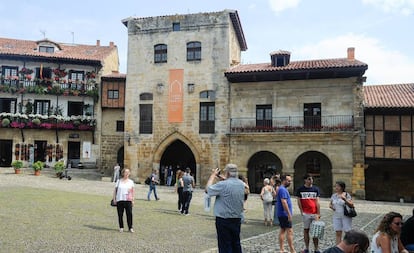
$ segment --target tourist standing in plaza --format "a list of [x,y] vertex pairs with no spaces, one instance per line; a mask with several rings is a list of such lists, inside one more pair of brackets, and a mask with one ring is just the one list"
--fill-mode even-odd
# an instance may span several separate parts
[[[320,217],[320,204],[319,200],[320,196],[320,191],[318,187],[313,185],[313,179],[312,175],[306,173],[303,178],[305,183],[298,189],[296,194],[298,203],[298,206],[302,216],[303,222],[304,231],[303,231],[305,247],[304,253],[309,253],[309,242],[310,240],[309,231],[312,221],[317,221]],[[319,253],[318,243],[319,243],[317,236],[316,238],[313,238],[314,250],[315,253]]]
[[246,205],[247,200],[250,193],[250,189],[248,183],[247,177],[240,175],[239,174],[239,179],[243,181],[245,188],[244,198],[243,209],[242,218],[241,222],[243,223],[247,223],[246,219],[245,218],[245,213],[247,212]]
[[193,176],[191,174],[191,170],[190,168],[186,168],[186,172],[182,178],[183,184],[183,206],[180,214],[189,215],[189,209],[192,198],[193,189],[195,186],[195,184]]
[[329,206],[334,212],[333,217],[333,227],[335,231],[336,235],[336,244],[339,244],[342,239],[342,232],[350,231],[352,227],[352,218],[348,217],[344,215],[344,211],[345,205],[352,206],[353,208],[353,203],[351,195],[345,191],[346,186],[344,182],[338,180],[335,185],[335,193],[331,195],[331,200]]
[[327,249],[322,253],[366,253],[369,247],[369,241],[368,237],[364,232],[357,230],[351,230],[347,232],[346,231],[344,238],[344,240],[340,242],[340,243],[333,247]]
[[122,178],[117,181],[113,196],[114,201],[117,207],[118,220],[119,224],[119,231],[122,232],[124,231],[123,215],[124,211],[126,212],[127,224],[130,232],[134,233],[133,224],[132,208],[134,204],[135,194],[134,182],[129,178],[130,174],[130,170],[125,168],[122,172]]
[[412,216],[405,221],[402,227],[401,232],[401,240],[405,248],[410,251],[414,251],[414,207],[412,211]]
[[402,214],[395,212],[389,212],[384,216],[376,230],[376,232],[372,238],[371,247],[372,253],[409,253],[404,247],[400,239],[401,228],[403,224],[402,221]]
[[183,206],[183,182],[182,178],[184,174],[184,172],[180,170],[179,169],[176,173],[177,176],[176,181],[176,191],[178,195],[178,211],[181,213]]
[[154,192],[154,196],[156,200],[159,200],[158,195],[157,197],[156,185],[159,184],[158,176],[158,172],[155,168],[150,176],[150,180],[149,189],[147,196],[147,200],[150,201],[151,193],[152,192]]
[[[214,169],[208,180],[206,187],[206,193],[211,197],[216,196],[214,207],[214,214],[216,218],[216,227],[219,253],[241,253],[242,251],[240,241],[241,217],[242,219],[244,196],[244,183],[236,177],[238,173],[236,164],[227,164],[225,168],[225,175],[223,178],[219,173],[219,168]],[[213,184],[216,179],[221,181]]]
[[272,205],[273,199],[276,194],[275,195],[274,189],[270,184],[270,180],[266,177],[263,182],[264,185],[261,190],[260,196],[262,200],[263,204],[264,214],[264,225],[267,226],[271,226],[273,225],[273,221],[272,216],[273,215],[272,210]]
[[292,180],[290,175],[281,175],[281,185],[277,193],[277,209],[278,217],[280,224],[279,242],[280,246],[280,251],[281,253],[285,252],[284,248],[284,244],[285,236],[287,237],[287,240],[291,253],[296,253],[293,243],[293,234],[292,223],[293,209],[290,195],[288,189],[287,189],[290,185]]
[[272,177],[272,181],[271,183],[273,186],[275,192],[275,196],[272,205],[274,205],[274,209],[273,222],[274,225],[280,225],[280,224],[277,213],[277,195],[280,185],[281,185],[280,174],[277,174]]
[[117,182],[117,181],[120,177],[120,166],[117,162],[113,169],[113,182]]

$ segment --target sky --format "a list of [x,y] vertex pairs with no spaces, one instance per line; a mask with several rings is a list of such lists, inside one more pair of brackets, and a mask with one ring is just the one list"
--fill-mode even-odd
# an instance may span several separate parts
[[267,0],[150,0],[122,0],[118,2],[106,0],[70,1],[59,2],[48,0],[21,0],[17,1],[5,1],[0,4],[0,37],[38,41],[45,38],[56,42],[95,45],[98,39],[103,46],[113,42],[118,46],[121,73],[126,73],[128,31],[121,21],[129,17],[144,17],[219,11],[229,9],[238,11],[248,49],[242,53],[242,64],[270,62],[270,53],[279,50],[291,51],[291,61],[339,58],[345,58],[349,47],[354,47],[356,59],[368,64],[368,69],[365,74],[367,78],[366,85],[383,84],[414,83],[414,28],[414,0]]

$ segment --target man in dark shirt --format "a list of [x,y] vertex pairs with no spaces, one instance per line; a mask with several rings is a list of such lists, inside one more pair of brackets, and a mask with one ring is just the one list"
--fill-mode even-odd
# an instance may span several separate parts
[[401,232],[400,238],[405,248],[409,251],[414,251],[414,208],[412,212],[413,214],[410,218],[405,221],[402,227]]
[[364,232],[357,230],[351,230],[347,232],[346,231],[344,238],[339,244],[324,251],[323,253],[366,253],[369,246],[369,241],[368,237]]

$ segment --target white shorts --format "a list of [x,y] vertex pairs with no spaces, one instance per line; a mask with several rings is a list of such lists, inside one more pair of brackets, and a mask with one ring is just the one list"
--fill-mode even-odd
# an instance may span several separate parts
[[302,220],[303,218],[303,225],[304,229],[309,229],[312,222],[313,221],[316,219],[316,215],[318,214],[309,214],[303,213]]
[[333,216],[333,227],[335,231],[342,231],[346,232],[350,230],[351,230],[352,226],[352,218],[344,216],[340,217],[337,217]]

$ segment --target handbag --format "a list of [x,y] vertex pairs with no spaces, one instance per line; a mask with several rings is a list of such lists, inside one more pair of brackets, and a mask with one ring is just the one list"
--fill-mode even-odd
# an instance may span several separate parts
[[[110,206],[114,206],[113,207],[117,206],[117,205],[114,200],[113,197],[110,202]],[[120,181],[119,179],[116,187],[115,190],[115,195],[116,197],[118,187],[119,185],[119,181]]]
[[325,224],[323,221],[312,221],[310,228],[310,237],[314,238],[323,239],[324,236]]
[[[351,218],[358,216],[357,215],[356,211],[354,207],[351,207],[346,204],[345,203],[344,210],[344,215],[348,217],[352,217]],[[347,193],[346,193],[347,195],[349,194]]]

